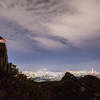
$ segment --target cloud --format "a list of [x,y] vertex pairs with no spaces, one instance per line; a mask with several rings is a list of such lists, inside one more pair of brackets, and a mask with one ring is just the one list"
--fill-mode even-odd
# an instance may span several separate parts
[[37,43],[37,44],[39,47],[51,50],[60,50],[66,48],[67,48],[67,46],[59,41],[54,40],[49,38],[43,37],[32,37],[31,39],[35,40]]
[[[52,37],[56,37],[61,38],[67,41],[65,44],[68,42],[75,47],[82,48],[89,47],[89,45],[93,46],[94,47],[98,43],[97,48],[99,44],[98,42],[100,42],[96,40],[99,36],[100,38],[100,16],[99,12],[100,6],[100,1],[98,0],[23,0],[19,1],[15,0],[0,0],[0,19],[5,19],[17,24],[31,32],[27,33],[26,34],[30,36],[33,35],[38,35],[38,37],[34,37],[34,41],[35,39],[38,43],[40,47],[42,46],[49,49],[62,48],[62,50],[65,46],[62,42],[55,39],[45,37],[48,35]],[[92,45],[93,42],[91,41],[95,41],[96,42]],[[22,34],[24,33],[20,33],[18,34]],[[10,32],[9,35],[11,34]]]
[[93,0],[89,1],[91,0],[84,1],[83,0],[79,1],[81,0],[76,0],[76,2],[72,2],[73,7],[77,9],[77,11],[75,15],[67,15],[66,13],[60,17],[57,17],[54,22],[47,25],[50,29],[51,32],[49,32],[53,35],[65,38],[66,39],[72,44],[77,47],[81,47],[81,48],[88,44],[86,41],[93,41],[91,40],[96,41],[96,38],[99,37],[100,37],[100,32],[99,34],[100,28],[100,23],[99,25],[100,17],[99,10],[97,9],[100,9],[100,5],[99,7],[100,2],[98,2]]

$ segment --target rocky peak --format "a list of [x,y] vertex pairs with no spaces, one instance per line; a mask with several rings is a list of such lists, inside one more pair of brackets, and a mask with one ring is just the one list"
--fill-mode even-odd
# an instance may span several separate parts
[[76,77],[72,74],[68,72],[67,71],[62,79],[62,81],[69,80],[76,80]]
[[6,71],[7,70],[8,58],[6,44],[6,40],[1,37],[0,38],[0,70]]

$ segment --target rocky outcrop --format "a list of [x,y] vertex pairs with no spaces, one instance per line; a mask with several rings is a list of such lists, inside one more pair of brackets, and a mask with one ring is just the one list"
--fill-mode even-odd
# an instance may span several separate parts
[[68,72],[67,71],[62,79],[62,81],[71,80],[77,80],[77,78],[72,74]]
[[[5,71],[7,71],[8,59],[7,51],[6,44],[4,42],[0,41],[0,70]],[[0,38],[1,40],[1,36]],[[3,38],[2,39],[3,41]]]

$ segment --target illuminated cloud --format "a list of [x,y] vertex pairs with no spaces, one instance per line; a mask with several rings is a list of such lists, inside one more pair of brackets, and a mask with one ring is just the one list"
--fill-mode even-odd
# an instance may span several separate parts
[[[100,16],[99,12],[100,6],[99,7],[100,1],[98,5],[98,2],[93,0],[91,2],[90,0],[84,1],[80,0],[82,1],[76,0],[78,1],[71,4],[77,9],[77,11],[75,15],[70,15],[68,16],[67,14],[63,15],[60,17],[56,18],[54,22],[49,24],[48,25],[50,29],[52,34],[56,36],[62,37],[66,39],[75,46],[77,47],[81,47],[87,45],[87,40],[92,42],[94,39],[96,42],[96,38],[99,37],[100,37],[100,32],[99,34],[100,29],[98,21],[100,21]],[[89,44],[90,42],[88,42]]]
[[[100,8],[100,1],[98,0],[54,0],[23,0],[19,1],[15,0],[0,0],[0,19],[7,20],[9,20],[9,22],[15,23],[20,26],[24,29],[28,30],[30,32],[25,34],[27,38],[27,36],[37,35],[37,39],[35,36],[34,39],[34,40],[41,44],[39,45],[41,46],[42,45],[46,47],[44,48],[49,48],[53,49],[54,48],[54,44],[57,44],[56,48],[62,48],[66,46],[66,48],[69,46],[62,44],[62,42],[55,39],[45,38],[48,35],[52,37],[54,37],[61,38],[65,40],[71,45],[75,47],[82,48],[87,47],[92,44],[93,46],[97,45],[97,48],[99,44],[97,38],[100,37],[100,22],[99,24],[100,18],[99,10]],[[45,45],[47,44],[43,41],[47,41],[51,43],[49,45]],[[16,30],[14,30],[13,34],[16,34]],[[22,36],[23,33],[22,32],[18,33]],[[9,35],[12,33],[8,32],[8,36]],[[91,41],[95,41],[94,45],[93,42]],[[15,26],[11,27],[14,28],[14,27]]]
[[[41,65],[43,66],[46,64],[51,66],[53,67],[50,68],[55,68],[57,65],[56,69],[63,67],[63,69],[66,64],[72,64],[72,65],[76,63],[76,65],[81,63],[90,63],[94,61],[100,61],[100,15],[99,11],[100,7],[100,0],[0,0],[0,35],[4,37],[7,41],[8,51],[10,51],[10,58],[11,58],[15,57],[16,61],[16,62],[23,63],[21,62],[28,63],[33,63],[39,66]],[[13,51],[14,53],[11,52]]]

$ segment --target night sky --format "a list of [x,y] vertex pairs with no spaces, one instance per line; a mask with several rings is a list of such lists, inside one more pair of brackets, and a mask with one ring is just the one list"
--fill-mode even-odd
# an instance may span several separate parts
[[100,21],[100,0],[0,0],[0,36],[4,37],[7,41],[8,53],[9,58],[9,62],[12,62],[17,65],[17,67],[21,70],[31,70],[33,71],[46,68],[46,69],[54,71],[76,70],[91,70],[92,67],[97,70],[100,71]]

